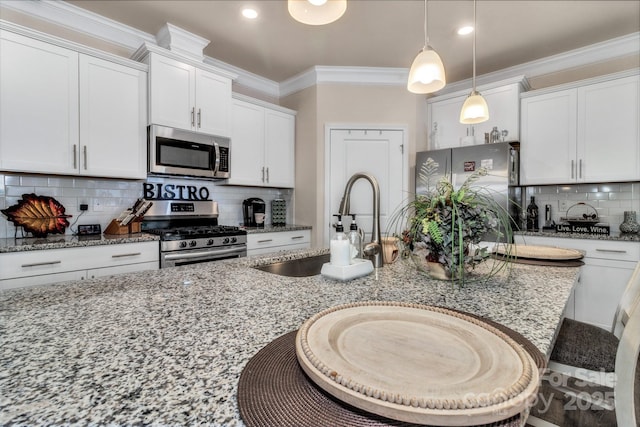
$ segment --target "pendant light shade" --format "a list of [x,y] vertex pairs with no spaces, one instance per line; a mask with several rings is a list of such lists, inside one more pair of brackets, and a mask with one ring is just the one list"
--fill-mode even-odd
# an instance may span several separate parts
[[407,88],[411,92],[421,94],[431,93],[442,89],[446,84],[446,80],[444,67],[440,56],[431,47],[427,46],[417,55],[412,64],[409,74]]
[[485,100],[480,93],[474,90],[466,99],[463,105],[460,116],[460,122],[464,124],[477,124],[488,120],[489,116],[488,106]]
[[347,6],[347,0],[288,0],[288,10],[290,14],[295,20],[308,25],[323,25],[328,24],[337,20],[345,13]]
[[442,89],[446,84],[446,79],[444,66],[439,54],[428,45],[427,20],[427,0],[425,0],[424,32],[425,40],[424,46],[413,62],[410,70],[407,84],[407,88],[411,93],[424,94],[431,93]]
[[482,96],[476,89],[476,35],[477,31],[476,18],[476,0],[474,0],[474,27],[472,60],[473,64],[472,91],[463,104],[460,116],[460,123],[465,124],[475,124],[484,122],[489,119],[489,113],[488,106],[485,100]]

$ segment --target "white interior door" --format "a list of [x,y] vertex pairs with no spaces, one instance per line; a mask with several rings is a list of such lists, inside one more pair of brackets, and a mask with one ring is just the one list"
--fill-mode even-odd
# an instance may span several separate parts
[[[406,129],[350,129],[330,127],[328,131],[329,135],[329,148],[327,170],[327,195],[325,206],[325,246],[328,246],[330,237],[334,231],[333,225],[338,221],[332,215],[338,213],[339,207],[347,181],[355,173],[362,172],[374,175],[380,187],[380,208],[381,234],[385,234],[389,220],[405,198],[408,190],[408,158],[405,147]],[[366,234],[365,241],[370,241],[373,221],[373,194],[371,185],[366,179],[359,179],[352,187],[350,202],[351,213],[356,214],[356,221]],[[343,218],[343,223],[347,232],[351,218]]]

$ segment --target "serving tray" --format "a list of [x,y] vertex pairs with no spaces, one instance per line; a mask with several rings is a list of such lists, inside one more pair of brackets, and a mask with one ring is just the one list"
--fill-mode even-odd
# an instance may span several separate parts
[[570,249],[547,246],[526,245],[506,244],[495,245],[493,252],[500,255],[508,255],[513,257],[535,259],[564,260],[574,260],[583,258],[583,253],[574,249]]
[[375,414],[407,422],[446,426],[478,425],[502,420],[526,411],[534,399],[538,388],[539,377],[535,362],[525,350],[506,334],[479,319],[443,308],[395,302],[366,302],[337,306],[316,314],[303,324],[296,337],[296,355],[301,366],[313,382],[339,400]]

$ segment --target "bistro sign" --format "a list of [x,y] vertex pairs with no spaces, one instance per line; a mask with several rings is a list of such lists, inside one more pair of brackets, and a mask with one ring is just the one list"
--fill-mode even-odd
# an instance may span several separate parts
[[143,183],[143,187],[144,199],[149,200],[173,200],[196,201],[203,201],[210,200],[210,194],[209,189],[205,186],[182,185],[157,183]]

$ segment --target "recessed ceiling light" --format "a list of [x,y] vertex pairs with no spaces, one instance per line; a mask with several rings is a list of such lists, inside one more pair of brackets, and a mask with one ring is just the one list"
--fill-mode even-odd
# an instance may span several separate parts
[[242,15],[246,18],[251,19],[255,19],[258,17],[258,13],[256,9],[250,8],[244,8],[242,11]]
[[463,26],[458,29],[457,32],[458,35],[467,35],[473,32],[474,29],[473,26]]

